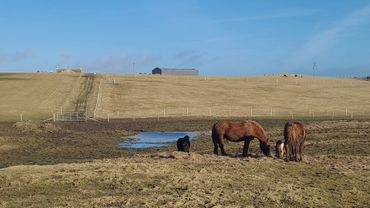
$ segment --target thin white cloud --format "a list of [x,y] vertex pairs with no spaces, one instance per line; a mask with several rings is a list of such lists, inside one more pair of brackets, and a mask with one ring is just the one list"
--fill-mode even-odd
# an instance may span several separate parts
[[180,66],[193,67],[201,65],[205,60],[206,59],[205,55],[207,54],[194,50],[185,50],[181,51],[172,57],[176,64]]
[[339,34],[345,32],[354,27],[365,25],[370,23],[370,4],[353,12],[344,18],[340,20],[333,26],[323,31],[319,32],[314,35],[308,40],[305,43],[302,50],[298,55],[297,62],[302,63],[309,61],[311,61],[324,53],[328,50],[333,47]]
[[22,51],[18,51],[11,53],[0,52],[0,64],[7,64],[20,62],[25,60],[33,56],[33,52],[29,50],[24,50]]
[[275,19],[283,18],[302,17],[307,16],[311,16],[319,12],[319,10],[317,9],[303,8],[290,8],[292,9],[287,9],[270,13],[264,14],[254,15],[250,16],[236,17],[227,18],[223,19],[215,20],[215,23],[225,23],[238,22],[259,21]]
[[105,72],[128,73],[132,73],[132,72],[136,73],[140,72],[147,71],[152,68],[158,59],[156,56],[148,55],[138,55],[122,53],[120,54],[115,54],[97,58],[93,60],[85,62],[85,63],[81,65],[88,69],[101,71]]

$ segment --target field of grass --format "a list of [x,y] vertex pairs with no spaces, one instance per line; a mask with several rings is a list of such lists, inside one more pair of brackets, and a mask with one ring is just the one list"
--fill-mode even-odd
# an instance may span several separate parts
[[66,111],[87,111],[91,117],[95,112],[97,118],[109,118],[172,117],[179,117],[190,116],[194,117],[215,116],[224,116],[288,118],[320,117],[333,118],[357,118],[370,116],[370,82],[361,79],[300,76],[296,77],[292,75],[285,77],[278,75],[247,77],[207,77],[132,75],[104,75],[92,76],[69,74],[45,73],[0,73],[0,121],[12,121],[19,120],[22,113],[24,120],[41,120],[52,117],[53,113],[61,110]]
[[[216,119],[164,119],[159,121],[155,119],[115,121],[110,123],[87,122],[83,123],[60,123],[29,125],[6,123],[0,123],[0,166],[0,207],[370,207],[370,146],[370,121],[303,121],[307,130],[304,162],[300,163],[293,162],[287,163],[282,160],[262,156],[257,141],[251,141],[251,158],[240,158],[242,143],[226,142],[225,147],[230,156],[226,157],[212,155],[211,135],[207,134],[192,142],[191,154],[174,152],[176,146],[135,151],[117,148],[119,137],[141,130],[148,131],[162,130],[167,131],[185,130],[190,131],[208,131]],[[260,120],[273,144],[282,137],[282,127],[285,120]]]
[[[20,114],[22,114],[24,120],[39,120],[51,118],[55,112],[62,110],[65,111],[76,111],[76,106],[84,111],[85,107],[91,114],[95,106],[96,98],[92,92],[89,96],[86,95],[87,91],[86,87],[93,87],[89,78],[81,74],[38,73],[0,73],[0,120],[11,121],[20,120]],[[88,104],[83,100],[88,100]]]
[[[280,75],[251,77],[174,77],[143,75],[102,75],[94,76],[48,73],[26,74],[0,73],[0,121],[16,121],[21,113],[24,120],[41,120],[49,118],[57,111],[87,111],[90,116],[95,112],[98,118],[123,118],[108,122],[92,121],[79,123],[37,122],[0,122],[0,207],[288,207],[370,207],[370,121],[370,82],[357,79],[314,77],[284,77]],[[282,128],[287,119],[298,118],[305,124],[307,131],[304,163],[287,163],[282,160],[261,156],[257,141],[252,142],[250,148],[251,158],[240,158],[242,143],[226,142],[225,147],[229,157],[214,156],[209,132],[213,123],[223,117],[231,119],[247,119],[252,117],[262,123],[273,144],[282,137]],[[134,150],[117,147],[124,137],[138,131],[200,131],[207,132],[191,143],[191,154],[175,152],[175,144],[166,147]]]
[[286,77],[279,75],[248,77],[192,77],[170,76],[136,75],[105,75],[102,86],[100,104],[96,114],[102,118],[111,117],[124,117],[128,118],[143,117],[165,117],[172,116],[176,117],[189,116],[225,116],[282,117],[288,118],[307,117],[357,117],[370,116],[370,82],[359,79],[299,76],[290,75]]

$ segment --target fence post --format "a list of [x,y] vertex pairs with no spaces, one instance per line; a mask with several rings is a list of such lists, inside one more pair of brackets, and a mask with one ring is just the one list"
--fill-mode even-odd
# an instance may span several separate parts
[[313,121],[315,118],[315,114],[316,113],[312,112]]
[[54,112],[53,114],[53,121],[55,122],[56,121],[55,114]]
[[347,112],[345,114],[347,118],[348,115],[348,110],[347,107],[345,112]]
[[24,115],[20,114],[20,119],[21,123],[23,120],[23,116]]
[[107,117],[107,121],[110,122],[110,116],[108,112]]
[[270,112],[270,116],[273,117],[273,110],[271,106]]

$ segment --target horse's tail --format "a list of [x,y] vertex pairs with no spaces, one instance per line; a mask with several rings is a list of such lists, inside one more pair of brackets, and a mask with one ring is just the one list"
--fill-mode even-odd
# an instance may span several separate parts
[[214,124],[212,128],[212,140],[214,144],[218,144],[219,142],[218,143],[218,138],[219,138],[216,126],[216,124]]
[[284,127],[284,135],[285,143],[286,143],[291,139],[290,136],[290,129],[292,128],[292,124],[289,122],[287,122]]

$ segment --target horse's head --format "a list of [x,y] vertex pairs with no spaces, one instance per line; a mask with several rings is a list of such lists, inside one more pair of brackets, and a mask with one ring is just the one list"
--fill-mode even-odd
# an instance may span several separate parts
[[262,151],[266,156],[271,157],[272,157],[271,151],[270,148],[269,140],[268,137],[266,143],[265,141],[261,141],[260,143],[260,147]]

